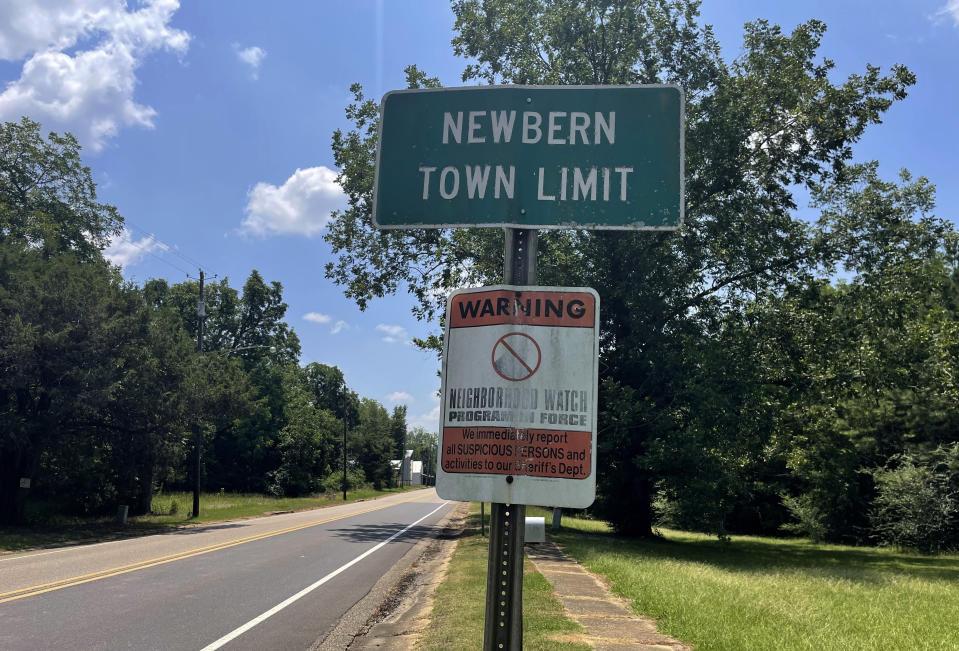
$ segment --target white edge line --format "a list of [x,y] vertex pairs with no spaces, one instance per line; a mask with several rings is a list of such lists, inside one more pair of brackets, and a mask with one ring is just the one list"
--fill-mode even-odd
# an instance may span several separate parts
[[223,646],[300,599],[359,562],[380,549],[448,504],[448,500],[435,509],[378,544],[325,576],[282,602],[203,648],[201,651],[213,651]]

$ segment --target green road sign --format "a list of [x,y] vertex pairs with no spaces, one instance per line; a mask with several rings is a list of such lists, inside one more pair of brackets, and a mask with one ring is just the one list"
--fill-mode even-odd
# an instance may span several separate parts
[[677,86],[479,86],[475,87],[392,91],[383,97],[374,191],[374,221],[379,228],[503,227],[668,230],[679,228],[683,221],[684,98]]

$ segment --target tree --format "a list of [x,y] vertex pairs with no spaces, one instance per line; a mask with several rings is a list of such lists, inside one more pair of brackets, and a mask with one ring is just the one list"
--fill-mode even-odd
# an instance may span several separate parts
[[[234,408],[225,408],[214,414],[199,405],[194,413],[206,429],[202,439],[209,444],[204,463],[207,479],[213,485],[231,490],[264,491],[269,487],[268,475],[281,465],[281,455],[277,445],[281,432],[286,425],[287,367],[296,363],[300,353],[299,338],[284,320],[287,304],[283,301],[281,283],[266,283],[255,269],[245,282],[242,293],[231,287],[227,278],[205,285],[206,309],[204,355],[208,360],[197,371],[196,389],[212,404],[220,400],[233,400]],[[170,286],[163,281],[152,281],[143,288],[149,303],[175,311],[188,338],[195,340],[198,327],[196,304],[199,290],[198,282],[189,281]]]
[[40,125],[26,118],[0,126],[0,246],[3,258],[0,321],[3,375],[0,420],[7,435],[0,443],[0,465],[3,469],[0,491],[0,518],[8,522],[22,520],[26,491],[18,488],[21,477],[29,480],[42,494],[59,496],[82,511],[98,510],[121,500],[138,513],[149,509],[157,461],[174,457],[183,408],[179,386],[186,360],[187,345],[174,322],[145,305],[142,294],[106,263],[99,251],[121,230],[122,220],[114,207],[97,202],[91,171],[81,163],[77,141],[71,134],[40,136]]
[[394,459],[402,459],[407,448],[407,425],[406,421],[407,409],[407,405],[398,405],[394,407],[390,423],[390,431],[394,444]]
[[952,297],[956,260],[955,232],[947,223],[933,216],[933,189],[927,180],[902,173],[898,184],[878,178],[875,164],[849,166],[834,183],[813,189],[813,202],[822,212],[816,235],[830,243],[818,278],[800,278],[782,293],[761,295],[749,304],[742,326],[746,337],[754,342],[742,354],[756,371],[757,393],[752,404],[765,405],[764,459],[774,471],[760,490],[766,495],[782,493],[795,522],[783,522],[789,530],[830,540],[861,543],[870,540],[869,506],[875,491],[873,468],[885,466],[897,453],[923,453],[952,440],[956,425],[955,399],[956,325]]
[[350,415],[350,420],[355,423],[358,417],[356,410],[356,395],[349,396],[344,376],[340,368],[312,362],[303,368],[306,384],[311,392],[314,405],[320,409],[324,409],[336,414],[338,418],[342,419],[345,413]]
[[116,304],[111,308],[114,314],[127,315],[128,326],[123,334],[127,339],[109,400],[86,417],[90,435],[102,448],[110,460],[117,503],[129,505],[131,515],[142,515],[150,511],[157,473],[163,474],[184,457],[183,434],[189,427],[189,397],[185,391],[193,360],[193,342],[188,340],[171,312],[152,309],[145,303],[141,292],[128,287],[126,304]]
[[70,251],[47,257],[42,250],[25,247],[17,241],[0,243],[0,422],[4,434],[0,438],[0,521],[13,524],[22,520],[27,491],[20,488],[20,479],[36,480],[44,455],[81,436],[99,409],[109,404],[134,338],[134,318],[116,305],[126,302],[126,291],[117,272],[102,262],[85,261]]
[[316,405],[308,385],[302,381],[298,369],[290,368],[287,386],[287,396],[285,402],[286,424],[280,432],[278,444],[280,455],[280,466],[272,473],[273,481],[271,492],[284,495],[297,496],[312,493],[321,489],[324,479],[332,473],[337,461],[335,453],[341,430],[340,424],[331,412]]
[[18,123],[10,122],[0,124],[0,242],[14,242],[24,245],[39,246],[49,253],[71,251],[84,260],[98,259],[100,251],[109,244],[110,239],[120,233],[123,221],[115,207],[97,202],[95,185],[89,168],[81,164],[79,143],[72,134],[59,135],[52,131],[45,140],[41,135],[39,124],[25,117]]
[[390,485],[392,477],[392,467],[390,463],[394,450],[394,444],[391,434],[391,420],[389,414],[381,404],[369,398],[362,398],[359,403],[359,419],[352,432],[352,445],[356,453],[356,462],[363,471],[367,480],[378,490]]
[[[454,52],[471,60],[462,78],[490,83],[557,84],[676,83],[686,95],[686,224],[677,234],[552,231],[541,235],[540,283],[594,286],[603,300],[601,351],[603,372],[600,421],[600,509],[623,534],[652,534],[654,495],[658,489],[680,489],[694,460],[678,458],[664,467],[662,449],[692,452],[680,443],[690,422],[681,415],[714,407],[687,392],[696,383],[684,358],[692,345],[718,336],[722,314],[738,310],[759,293],[779,291],[798,277],[808,275],[836,244],[793,215],[795,186],[818,187],[843,176],[855,142],[916,80],[906,68],[895,65],[887,76],[873,66],[837,85],[830,78],[834,62],[815,58],[826,25],[812,19],[789,34],[763,20],[746,25],[742,55],[730,63],[723,61],[711,29],[697,24],[699,3],[691,0],[606,2],[563,0],[524,2],[461,0],[453,2],[455,22]],[[441,312],[443,297],[454,287],[500,281],[502,235],[496,230],[374,230],[370,217],[373,160],[378,126],[375,105],[354,85],[354,102],[346,109],[355,129],[333,134],[333,151],[350,207],[334,214],[327,237],[338,257],[326,271],[362,309],[370,300],[406,285],[419,302],[413,313],[429,320]],[[439,82],[412,66],[406,69],[409,87],[437,86]],[[684,396],[683,410],[678,409],[677,396]]]
[[[245,361],[248,368],[268,357],[274,362],[296,362],[300,353],[299,339],[284,319],[288,305],[283,301],[281,284],[275,281],[267,284],[257,270],[253,270],[244,284],[242,293],[230,287],[228,278],[206,284],[204,290],[204,299],[206,303],[206,317],[204,323],[204,349],[210,351],[224,351],[246,348],[234,354]],[[149,290],[153,300],[169,306],[177,311],[189,336],[195,341],[198,329],[197,302],[199,291],[198,281],[187,281],[167,288],[164,281],[152,281]],[[276,348],[276,352],[267,352],[271,346]]]

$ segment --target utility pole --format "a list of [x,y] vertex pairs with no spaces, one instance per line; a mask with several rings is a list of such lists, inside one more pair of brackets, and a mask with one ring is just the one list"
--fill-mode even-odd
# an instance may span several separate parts
[[347,398],[347,387],[344,379],[343,392],[343,500],[347,501]]
[[[201,482],[201,429],[198,422],[194,422],[195,433],[194,448],[195,446],[194,467],[193,506],[192,517],[196,519],[199,515],[199,509]],[[196,352],[202,354],[203,350],[203,343],[205,312],[204,287],[204,273],[202,268],[199,272],[199,292],[197,304],[198,326]]]

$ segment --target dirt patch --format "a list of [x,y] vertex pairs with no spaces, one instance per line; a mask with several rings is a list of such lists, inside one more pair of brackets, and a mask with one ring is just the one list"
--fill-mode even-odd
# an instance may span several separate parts
[[388,618],[398,610],[412,590],[414,590],[416,581],[421,569],[413,566],[404,573],[400,580],[388,594],[385,599],[366,623],[364,631],[368,631],[374,625]]

